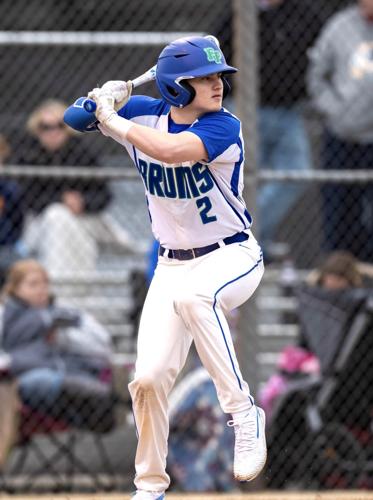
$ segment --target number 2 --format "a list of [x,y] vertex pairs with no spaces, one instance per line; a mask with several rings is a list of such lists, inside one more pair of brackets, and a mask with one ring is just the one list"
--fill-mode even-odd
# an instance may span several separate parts
[[208,215],[208,212],[211,210],[212,206],[210,199],[207,196],[196,200],[196,204],[199,209],[201,209],[200,212],[200,216],[203,223],[203,224],[207,224],[209,223],[217,220],[217,217],[214,215]]

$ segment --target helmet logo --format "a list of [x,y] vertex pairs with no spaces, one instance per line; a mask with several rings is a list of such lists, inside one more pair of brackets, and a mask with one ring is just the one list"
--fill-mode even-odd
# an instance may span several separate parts
[[222,53],[218,50],[209,47],[202,49],[205,51],[207,58],[208,61],[210,62],[214,62],[217,64],[221,64],[222,57]]

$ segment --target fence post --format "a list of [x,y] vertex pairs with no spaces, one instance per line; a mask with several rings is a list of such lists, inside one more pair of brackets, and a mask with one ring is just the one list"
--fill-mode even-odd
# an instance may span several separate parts
[[[256,215],[256,199],[257,141],[256,119],[257,93],[257,21],[256,0],[234,0],[233,7],[233,29],[234,37],[233,42],[235,58],[234,62],[240,71],[234,76],[235,94],[235,105],[236,113],[241,120],[245,147],[245,184],[244,197],[251,215]],[[238,329],[237,350],[240,364],[243,375],[249,384],[253,394],[257,393],[259,371],[257,364],[257,354],[259,345],[258,338],[258,313],[255,299],[251,298],[241,309]],[[259,226],[256,220],[255,227]]]

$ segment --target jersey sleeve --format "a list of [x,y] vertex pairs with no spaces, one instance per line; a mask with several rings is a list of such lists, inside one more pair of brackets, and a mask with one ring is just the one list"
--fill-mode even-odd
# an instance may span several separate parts
[[131,97],[127,103],[118,111],[118,115],[129,120],[136,117],[143,116],[160,116],[167,113],[169,109],[169,105],[162,100],[153,98],[148,96],[138,95]]
[[187,130],[197,135],[202,141],[208,153],[208,162],[211,162],[224,153],[230,146],[236,144],[239,140],[240,128],[240,121],[228,112],[223,110],[213,113],[208,113],[203,116]]

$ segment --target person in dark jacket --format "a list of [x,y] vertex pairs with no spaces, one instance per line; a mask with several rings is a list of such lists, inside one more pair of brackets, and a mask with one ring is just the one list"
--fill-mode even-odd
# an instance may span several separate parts
[[26,248],[46,266],[48,272],[95,270],[98,253],[97,241],[90,230],[90,219],[97,218],[108,205],[111,199],[110,188],[105,180],[86,177],[69,177],[53,176],[53,172],[62,167],[93,167],[99,165],[98,159],[86,148],[73,130],[64,124],[63,118],[66,105],[59,100],[48,99],[40,104],[31,114],[27,123],[27,134],[21,147],[15,152],[13,162],[25,167],[43,166],[51,168],[51,177],[26,177],[22,180],[24,209],[33,215],[33,223],[29,224],[23,238]]
[[[307,51],[322,26],[321,10],[314,0],[257,0],[259,17],[259,91],[260,103],[258,114],[259,156],[258,160],[259,168],[278,170],[305,170],[311,168],[312,162],[309,140],[303,117],[303,109],[306,95],[305,82],[305,74],[307,67]],[[258,204],[260,238],[266,251],[276,239],[276,233],[281,223],[305,190],[305,184],[273,181],[267,182],[260,187],[257,200]]]
[[113,424],[113,397],[111,385],[101,380],[100,375],[110,367],[110,351],[85,355],[67,348],[65,343],[61,343],[59,338],[65,328],[72,327],[79,327],[82,321],[82,311],[56,307],[51,299],[48,274],[44,268],[34,259],[18,260],[10,269],[4,287],[1,317],[1,347],[8,360],[7,370],[11,377],[17,380],[19,394],[22,402],[33,409],[62,419],[75,426],[103,431],[110,429]]
[[[98,157],[85,147],[80,139],[71,128],[67,127],[63,121],[63,117],[66,106],[63,102],[53,99],[48,99],[40,104],[31,114],[27,122],[26,128],[28,133],[23,142],[22,147],[15,152],[14,160],[17,164],[25,166],[72,167],[93,167],[99,165]],[[33,178],[23,181],[26,207],[36,213],[40,213],[50,204],[56,202],[63,202],[74,211],[96,213],[104,209],[108,204],[111,198],[110,190],[106,182],[100,179],[86,178],[50,177],[46,178]],[[74,202],[69,203],[69,198],[75,198]],[[78,205],[82,206],[80,210],[75,210]]]

